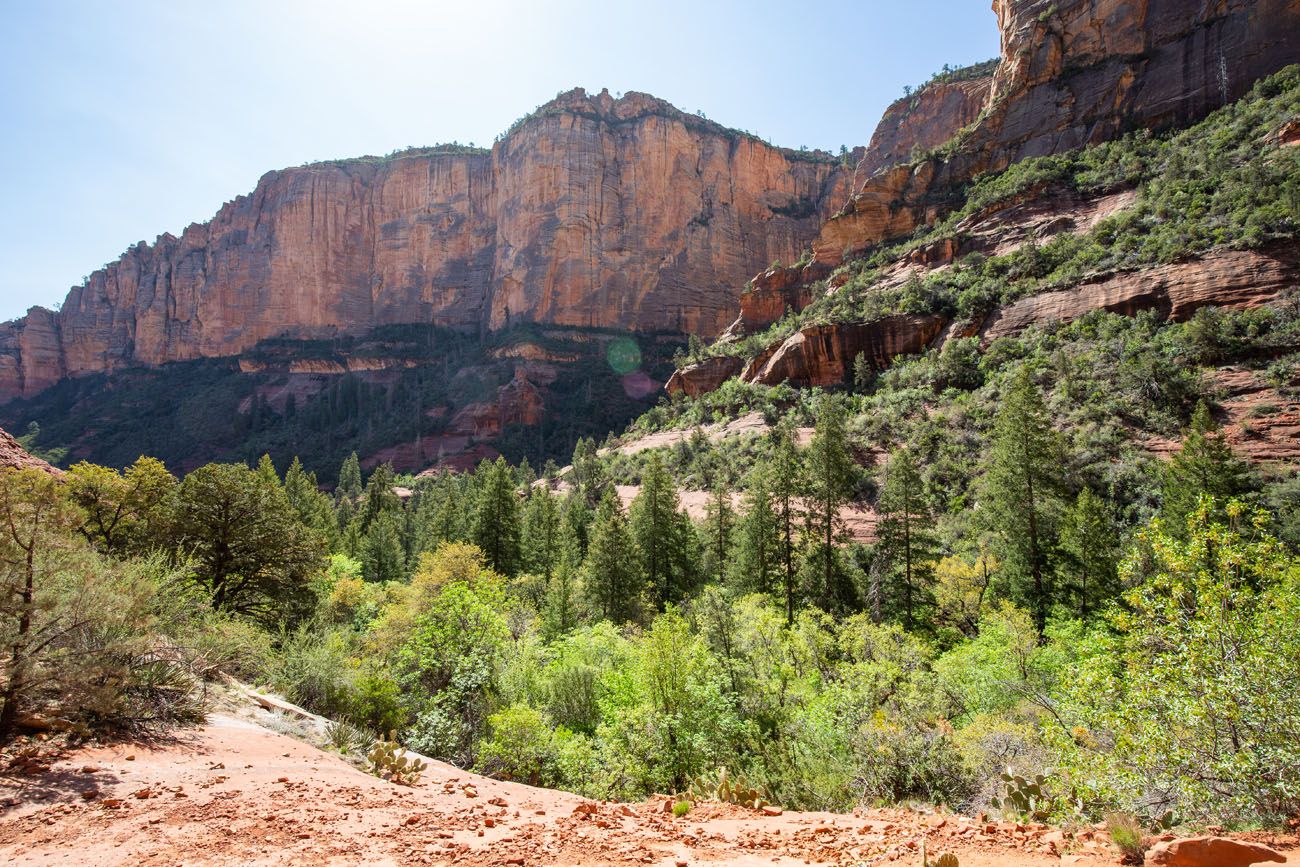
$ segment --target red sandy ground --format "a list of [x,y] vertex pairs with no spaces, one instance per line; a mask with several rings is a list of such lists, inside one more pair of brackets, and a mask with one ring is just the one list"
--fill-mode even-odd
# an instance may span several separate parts
[[236,717],[215,715],[206,727],[182,732],[165,741],[73,750],[50,765],[0,777],[0,863],[27,865],[420,865],[752,865],[920,863],[919,841],[925,837],[929,853],[955,851],[964,867],[1117,863],[1103,845],[1036,826],[979,823],[963,817],[886,809],[856,816],[795,812],[771,817],[734,806],[701,805],[680,820],[665,812],[663,799],[630,805],[598,803],[570,794],[486,779],[442,764],[431,766],[418,786],[408,789],[373,778],[336,756]]

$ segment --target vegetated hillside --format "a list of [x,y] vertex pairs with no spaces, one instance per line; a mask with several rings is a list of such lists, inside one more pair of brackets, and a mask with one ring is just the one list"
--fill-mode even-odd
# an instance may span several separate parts
[[[832,810],[915,800],[1027,825],[1048,820],[1085,828],[1101,822],[1129,860],[1167,828],[1283,826],[1300,816],[1300,487],[1295,446],[1300,419],[1300,307],[1295,296],[1297,68],[1287,68],[1196,125],[1022,161],[979,179],[953,180],[932,218],[910,240],[852,250],[813,284],[799,282],[827,260],[766,272],[753,290],[796,299],[791,320],[765,333],[756,307],[677,379],[682,391],[632,424],[628,440],[687,430],[670,445],[603,449],[581,438],[566,469],[484,460],[475,472],[399,476],[383,464],[367,475],[350,454],[328,495],[300,462],[202,466],[179,479],[148,458],[122,471],[79,463],[59,487],[44,472],[1,470],[0,526],[41,518],[41,618],[62,640],[37,647],[22,638],[21,606],[9,613],[8,652],[49,677],[7,683],[0,738],[25,714],[101,729],[192,717],[196,680],[225,666],[339,720],[339,743],[363,745],[385,730],[420,752],[492,775],[611,799],[675,792],[681,811],[720,795],[720,775],[744,775],[745,799]],[[1167,56],[1167,43],[1109,64],[1086,39],[1127,36],[1080,26],[1078,15],[1097,8],[1143,16],[1153,5],[998,3],[1020,40],[1066,21],[1073,45],[1096,61],[1068,78],[1095,82]],[[1020,95],[1059,90],[1060,54],[1051,50],[1006,72]],[[1228,13],[1170,36],[1174,45],[1260,26],[1253,7],[1227,2]],[[852,541],[841,518],[849,503],[876,513],[871,539]],[[118,690],[88,691],[84,659],[107,659]],[[1197,117],[1213,95],[1201,76],[1175,103]],[[0,533],[6,582],[33,574]],[[707,493],[701,520],[681,509],[680,487]],[[1013,149],[1060,135],[1055,127],[1001,140]],[[692,430],[758,413],[765,430],[750,424]],[[122,591],[79,605],[83,586],[98,594],[119,581]],[[626,508],[616,483],[639,487]]]
[[81,459],[124,468],[142,454],[158,457],[177,469],[191,469],[210,460],[254,460],[268,453],[282,466],[296,457],[329,482],[348,453],[359,452],[370,466],[386,463],[410,473],[433,467],[470,468],[482,458],[504,453],[514,461],[566,461],[578,439],[617,430],[653,404],[672,369],[670,356],[685,344],[680,335],[516,326],[487,339],[433,326],[389,326],[357,336],[314,341],[266,340],[238,358],[204,359],[67,379],[34,396],[0,405],[0,419],[43,455],[66,466]]

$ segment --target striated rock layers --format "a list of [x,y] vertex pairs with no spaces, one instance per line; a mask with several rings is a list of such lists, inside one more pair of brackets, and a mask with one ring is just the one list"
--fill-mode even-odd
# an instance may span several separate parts
[[1073,288],[1039,294],[1016,301],[993,312],[980,332],[986,341],[1018,333],[1033,324],[1071,321],[1095,309],[1130,315],[1153,309],[1176,321],[1185,321],[1199,308],[1212,305],[1230,309],[1242,309],[1261,306],[1279,298],[1284,291],[1300,284],[1300,251],[1289,245],[1258,251],[1218,251],[1199,258],[1139,271],[1108,274]]
[[[767,274],[767,285],[781,285],[779,304],[768,293],[742,302],[742,313],[731,333],[744,333],[775,320],[768,314],[784,304],[797,310],[808,293],[800,288],[823,278],[845,259],[936,220],[958,203],[960,186],[981,172],[1000,170],[1021,159],[1057,153],[1114,138],[1133,128],[1159,129],[1194,122],[1217,108],[1241,97],[1256,80],[1300,60],[1300,0],[1212,0],[1196,4],[1149,0],[993,0],[1001,33],[1001,57],[992,78],[931,87],[891,108],[891,114],[909,111],[900,122],[887,117],[857,171],[853,195],[847,205],[824,225],[813,245],[814,258],[787,277]],[[923,149],[944,134],[962,136],[946,157],[933,157],[914,164],[897,161],[908,152],[902,123]]]
[[944,211],[943,192],[984,171],[998,170],[1024,158],[1046,155],[1112,139],[1135,127],[1158,129],[1196,121],[1214,109],[1240,98],[1256,80],[1300,59],[1300,0],[1212,0],[1196,4],[1141,0],[993,0],[1001,34],[1001,58],[990,87],[988,103],[951,158],[885,170],[868,178],[843,213],[828,222],[815,244],[810,277],[838,264],[845,254],[865,250],[889,238],[905,234]]
[[0,400],[33,394],[68,376],[205,357],[236,355],[271,337],[316,338],[401,323],[430,323],[463,329],[498,329],[519,321],[602,328],[687,331],[711,337],[736,316],[738,288],[767,262],[797,259],[824,220],[848,199],[849,175],[828,157],[783,150],[684,112],[645,94],[589,95],[580,89],[562,95],[512,130],[491,152],[440,148],[270,172],[250,194],[225,205],[212,220],[137,246],[72,290],[58,313],[35,308],[23,319],[0,326]]

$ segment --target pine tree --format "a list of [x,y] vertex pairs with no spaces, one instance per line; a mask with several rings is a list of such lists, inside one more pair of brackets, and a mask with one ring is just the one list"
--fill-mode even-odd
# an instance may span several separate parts
[[542,626],[543,634],[550,640],[568,633],[578,625],[579,616],[577,592],[578,588],[573,565],[565,559],[560,559],[547,589]]
[[1235,455],[1217,427],[1206,403],[1201,400],[1194,411],[1190,430],[1180,451],[1171,458],[1166,468],[1162,496],[1162,514],[1166,531],[1181,539],[1184,535],[1187,517],[1196,509],[1200,496],[1212,496],[1220,507],[1229,499],[1246,493],[1254,489],[1248,466]]
[[640,567],[641,560],[636,541],[614,490],[609,487],[600,503],[591,530],[587,556],[583,569],[583,582],[591,607],[603,617],[617,624],[638,620],[640,616],[646,581]]
[[375,469],[366,484],[361,509],[362,528],[368,532],[370,525],[383,514],[400,510],[403,506],[393,489],[395,481],[395,474],[390,464],[383,464]]
[[280,488],[282,483],[277,471],[272,460],[268,454],[263,454],[258,463],[256,471],[262,482],[273,488]]
[[885,470],[878,506],[879,516],[877,550],[887,565],[887,572],[898,592],[889,594],[901,609],[904,627],[910,630],[916,626],[919,609],[931,607],[934,563],[937,547],[934,535],[934,520],[920,472],[909,450],[904,447],[894,451]]
[[362,479],[358,455],[354,450],[340,467],[339,479],[336,492],[340,497],[354,499],[360,497],[362,490]]
[[641,570],[660,611],[664,610],[669,603],[679,601],[690,588],[691,581],[682,555],[688,542],[683,530],[690,527],[679,516],[679,500],[674,482],[664,467],[658,453],[651,452],[642,479],[641,490],[630,507],[630,523],[641,557]]
[[472,540],[483,552],[489,566],[501,574],[511,578],[518,570],[520,559],[520,535],[519,502],[513,472],[502,456],[494,462],[482,461],[475,476],[479,487],[473,523]]
[[765,469],[754,473],[743,499],[743,511],[737,525],[731,559],[728,565],[728,579],[731,584],[742,589],[765,593],[770,593],[780,574],[781,533],[768,478],[770,470]]
[[721,578],[725,572],[728,554],[732,543],[735,515],[729,490],[719,481],[713,485],[706,508],[705,525],[708,538],[708,550],[713,561],[710,574]]
[[1066,514],[1062,522],[1061,547],[1070,560],[1074,594],[1077,598],[1080,617],[1086,618],[1099,603],[1114,595],[1118,589],[1117,570],[1120,552],[1118,531],[1104,502],[1085,487],[1080,492],[1073,506]]
[[1057,521],[1062,509],[1062,450],[1041,395],[1023,365],[1014,377],[996,417],[989,465],[984,481],[987,508],[984,513],[1001,549],[1004,575],[1013,583],[1009,589],[1013,600],[1030,608],[1041,635],[1055,594],[1050,582],[1052,557],[1055,546]]
[[785,605],[787,625],[794,625],[794,604],[798,583],[797,560],[796,526],[800,517],[797,497],[802,475],[802,462],[791,431],[784,425],[775,430],[776,441],[774,454],[770,468],[770,488],[772,492],[777,524],[779,566]]
[[824,395],[818,407],[815,432],[805,456],[804,482],[808,500],[808,527],[816,546],[815,556],[819,563],[818,577],[822,599],[849,602],[853,595],[851,589],[843,585],[841,570],[837,569],[836,543],[843,537],[843,525],[839,515],[840,508],[849,500],[853,487],[856,469],[850,453],[845,415],[838,401],[830,395]]
[[561,519],[558,502],[548,486],[544,484],[533,488],[525,508],[523,526],[523,552],[526,569],[541,576],[549,583],[561,557]]
[[361,546],[361,559],[366,580],[379,582],[402,581],[406,576],[405,566],[406,559],[400,527],[402,519],[397,512],[385,512],[372,522]]
[[589,544],[590,527],[595,515],[581,494],[575,491],[565,496],[561,511],[562,536],[564,556],[574,563],[580,563],[586,558]]

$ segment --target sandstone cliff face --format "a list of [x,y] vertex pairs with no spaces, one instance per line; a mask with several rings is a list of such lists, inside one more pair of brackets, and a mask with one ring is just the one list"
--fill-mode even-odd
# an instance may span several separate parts
[[961,129],[973,123],[988,104],[993,85],[992,75],[986,75],[962,81],[933,83],[890,105],[875,129],[870,144],[858,166],[859,175],[865,177],[896,164],[910,161],[914,151],[927,151],[946,143]]
[[268,337],[324,337],[395,323],[430,323],[463,329],[498,328],[520,320],[576,326],[717,333],[736,315],[738,290],[753,273],[774,259],[796,260],[823,220],[848,197],[848,176],[834,161],[809,159],[731,132],[642,94],[617,99],[576,90],[551,102],[488,153],[414,152],[392,158],[319,164],[267,173],[252,194],[226,204],[211,221],[133,248],[71,292],[58,314],[36,309],[19,322],[0,325],[0,400],[35,393],[66,376],[197,358],[240,354]]
[[774,386],[783,382],[798,386],[838,386],[846,383],[851,377],[855,361],[860,354],[874,370],[883,370],[897,356],[919,353],[940,335],[947,321],[939,316],[897,315],[866,323],[815,325],[803,329],[751,362],[742,375],[742,380]]
[[929,161],[909,169],[900,165],[868,177],[845,210],[826,224],[814,245],[815,259],[805,270],[806,280],[818,280],[845,257],[911,231],[945,210],[942,193],[982,172],[1002,169],[1019,159],[1056,153],[1113,138],[1131,128],[1160,128],[1191,122],[1243,95],[1256,80],[1300,59],[1300,0],[1212,0],[1194,5],[1174,0],[994,0],[1002,37],[1001,60],[994,77],[986,109],[964,139],[962,149],[946,162]]
[[1211,305],[1232,309],[1254,308],[1274,300],[1300,280],[1300,252],[1289,246],[1263,251],[1222,251],[1200,258],[1136,272],[1113,274],[1073,288],[1024,298],[992,313],[981,332],[985,341],[1018,333],[1033,324],[1071,321],[1095,309],[1131,315],[1144,310],[1157,310],[1176,322],[1186,320],[1199,308]]

